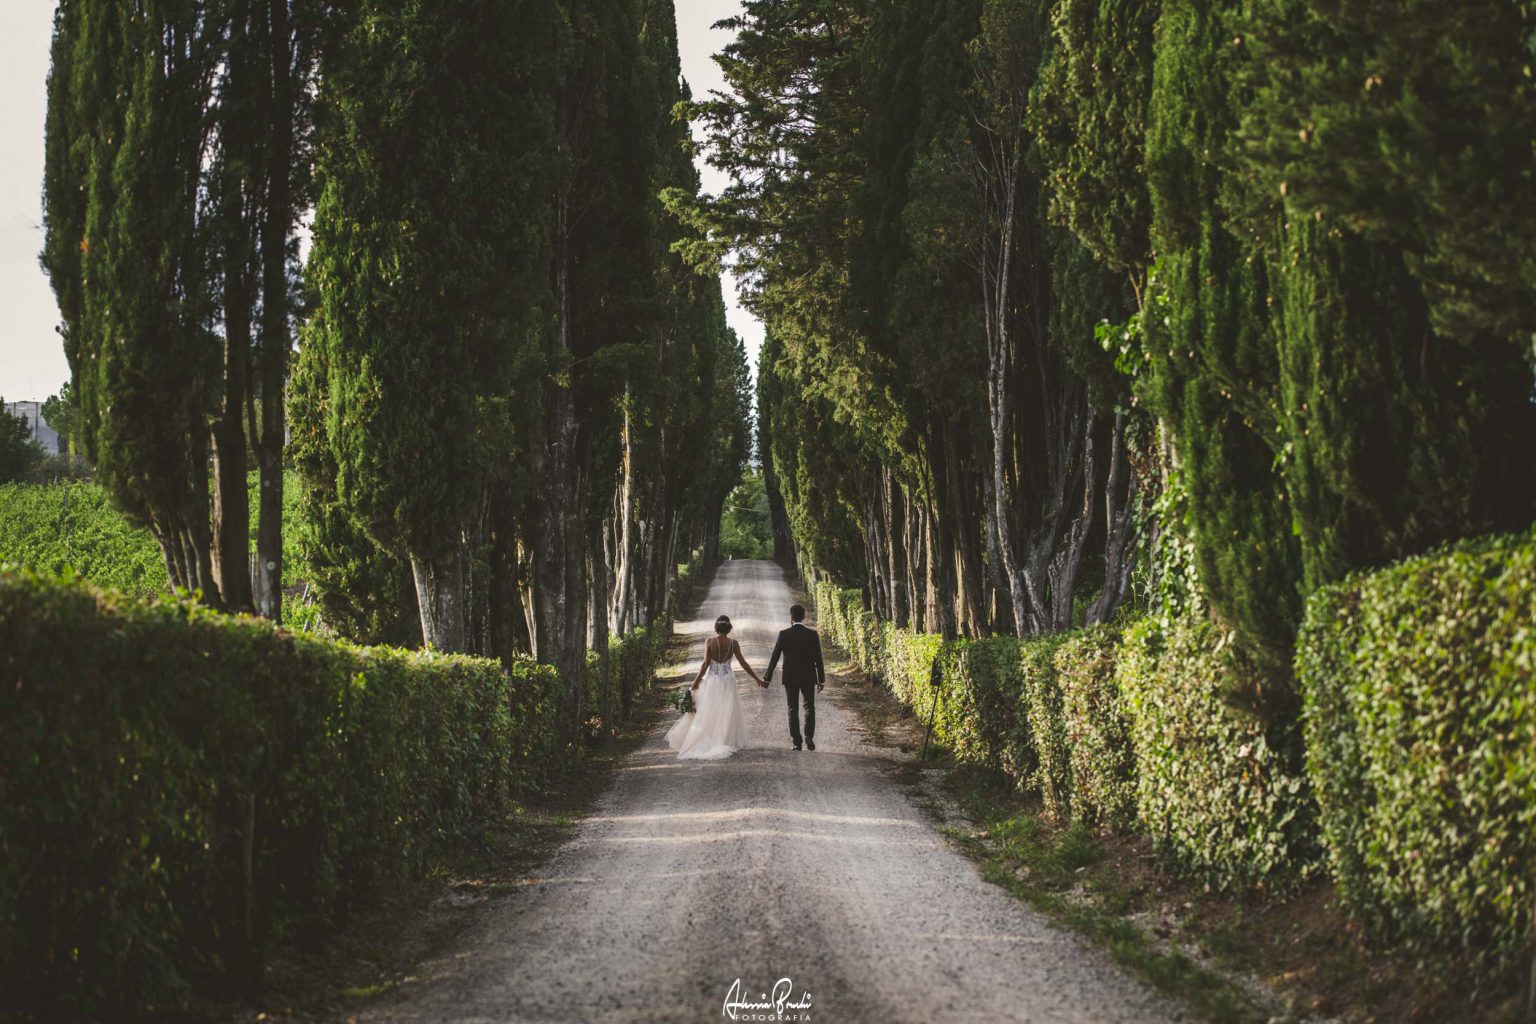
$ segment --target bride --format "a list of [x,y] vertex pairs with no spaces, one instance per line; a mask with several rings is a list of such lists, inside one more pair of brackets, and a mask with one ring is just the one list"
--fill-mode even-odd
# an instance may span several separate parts
[[692,685],[697,710],[683,715],[666,735],[667,742],[683,759],[719,759],[727,757],[745,745],[745,730],[731,662],[733,656],[761,687],[767,686],[745,660],[738,642],[728,636],[733,628],[729,617],[721,615],[715,623],[716,636],[707,641],[705,658]]

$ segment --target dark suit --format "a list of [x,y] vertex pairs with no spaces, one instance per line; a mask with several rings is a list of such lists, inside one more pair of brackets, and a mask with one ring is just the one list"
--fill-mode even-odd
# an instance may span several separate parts
[[783,683],[787,698],[790,732],[793,743],[798,747],[802,742],[799,718],[799,703],[803,697],[805,708],[804,737],[813,740],[815,723],[814,704],[815,687],[825,684],[825,673],[819,635],[801,623],[796,623],[779,634],[767,667],[766,678],[771,681],[774,669],[782,655],[784,662]]

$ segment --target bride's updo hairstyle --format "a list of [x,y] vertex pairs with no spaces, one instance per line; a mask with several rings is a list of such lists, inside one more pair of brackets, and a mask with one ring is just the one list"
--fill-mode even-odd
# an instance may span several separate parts
[[729,634],[732,630],[732,624],[730,619],[727,615],[722,615],[715,621],[715,630],[718,635],[724,636]]

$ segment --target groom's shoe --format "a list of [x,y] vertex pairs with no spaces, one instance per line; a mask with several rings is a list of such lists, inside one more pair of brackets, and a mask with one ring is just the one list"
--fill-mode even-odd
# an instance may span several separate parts
[[792,749],[795,751],[799,751],[803,748],[800,743],[794,743]]
[[807,750],[814,751],[816,748],[814,741],[808,737],[805,742]]

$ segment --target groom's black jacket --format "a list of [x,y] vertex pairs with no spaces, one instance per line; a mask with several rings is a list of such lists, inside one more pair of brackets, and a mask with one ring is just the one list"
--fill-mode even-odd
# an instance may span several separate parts
[[805,687],[812,684],[825,685],[825,674],[822,653],[818,634],[801,623],[797,623],[779,633],[767,667],[767,674],[770,679],[781,656],[784,661],[783,683],[787,686]]

